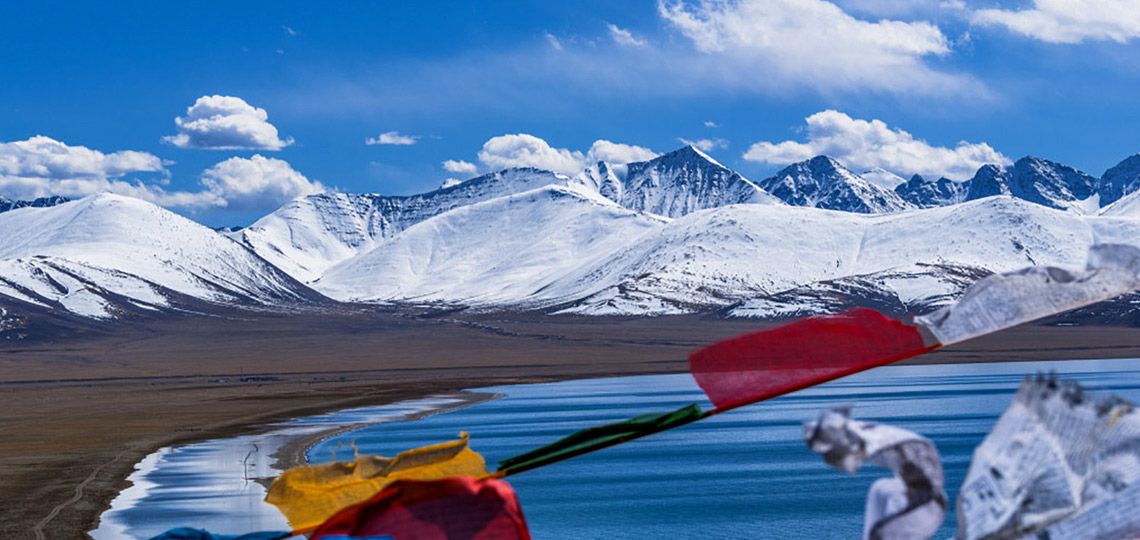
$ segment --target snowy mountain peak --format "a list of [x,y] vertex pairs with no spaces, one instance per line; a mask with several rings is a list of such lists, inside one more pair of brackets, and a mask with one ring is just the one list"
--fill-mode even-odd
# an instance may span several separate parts
[[1097,189],[1101,196],[1100,201],[1102,205],[1109,205],[1120,199],[1126,195],[1140,190],[1140,153],[1130,156],[1106,171],[1098,182]]
[[831,157],[821,155],[808,160],[790,165],[771,177],[760,182],[760,187],[792,205],[821,208],[859,213],[887,213],[910,209],[913,205],[905,201],[895,192],[871,183],[849,170]]
[[44,208],[58,205],[69,201],[70,199],[60,196],[54,196],[37,198],[32,200],[12,200],[0,195],[0,212],[4,212],[21,208],[31,207],[34,208]]
[[701,151],[690,145],[647,161],[628,164],[619,203],[627,209],[647,212],[668,217],[678,217],[700,210],[734,204],[784,204],[736,172],[724,166]]
[[965,182],[958,182],[942,177],[933,182],[928,181],[917,174],[895,188],[895,192],[905,200],[920,208],[929,208],[954,204],[965,201],[969,188],[969,184]]
[[1032,202],[1059,209],[1071,209],[1087,213],[1094,213],[1099,206],[1099,198],[1094,198],[1098,180],[1087,174],[1062,164],[1034,157],[1024,157],[1014,164],[1009,189],[1013,196]]
[[368,249],[419,222],[462,206],[531,190],[548,185],[569,185],[577,182],[561,174],[534,168],[511,168],[479,176],[452,186],[421,194],[408,196],[388,196],[373,194],[324,193],[296,199],[237,233],[234,237],[277,266],[303,282],[315,280],[331,266]]
[[0,302],[11,298],[28,307],[55,308],[95,318],[114,318],[126,312],[180,309],[190,301],[217,304],[271,305],[319,299],[318,295],[246,248],[204,226],[140,199],[103,193],[50,207],[24,209],[0,214]]
[[974,200],[997,195],[1010,195],[1010,175],[1004,167],[992,164],[987,164],[982,166],[968,182],[968,189],[967,200]]
[[571,285],[557,286],[568,274],[595,264],[599,259],[663,225],[667,220],[625,209],[595,193],[558,186],[547,187],[473,204],[419,222],[380,246],[331,268],[314,286],[334,298],[345,300],[435,302],[474,305],[531,304],[547,305],[559,302],[564,295],[573,299],[582,292]]
[[627,171],[626,166],[616,167],[603,161],[599,161],[585,169],[575,177],[576,182],[587,189],[593,190],[609,200],[620,203],[623,191],[623,187],[621,178]]
[[992,164],[981,167],[970,181],[967,201],[997,195],[1010,195],[1031,202],[1056,209],[1076,211],[1080,213],[1095,213],[1100,205],[1100,198],[1096,191],[1098,179],[1062,164],[1039,158],[1028,156],[1018,160],[1011,169]]
[[693,145],[688,144],[672,153],[675,154],[687,156],[687,159],[702,159],[716,165],[728,169],[725,166],[710,156]]

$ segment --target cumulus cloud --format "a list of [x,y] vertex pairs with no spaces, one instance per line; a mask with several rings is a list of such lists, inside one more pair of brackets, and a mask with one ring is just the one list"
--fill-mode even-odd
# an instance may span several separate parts
[[392,131],[383,133],[376,137],[369,138],[365,141],[367,145],[414,145],[422,137],[401,134],[396,131]]
[[950,41],[936,26],[927,22],[908,22],[886,19],[870,22],[853,17],[834,4],[823,0],[697,0],[691,3],[678,0],[660,0],[657,12],[667,23],[689,39],[710,65],[718,65],[723,76],[735,78],[730,82],[768,90],[776,86],[808,86],[823,89],[870,89],[894,92],[918,91],[947,93],[971,85],[968,78],[936,71],[925,62],[929,58],[950,54]]
[[495,137],[487,141],[478,154],[479,160],[487,169],[494,170],[515,167],[533,167],[566,174],[576,174],[588,165],[597,161],[605,161],[615,164],[619,164],[650,159],[658,155],[647,148],[601,140],[595,141],[586,153],[551,146],[543,139],[527,134],[510,134]]
[[720,138],[714,139],[708,139],[690,140],[682,138],[677,138],[681,143],[695,147],[704,152],[708,152],[718,148],[723,148],[727,147],[728,141]]
[[987,164],[1009,165],[1013,162],[986,143],[973,143],[962,141],[952,148],[934,146],[900,129],[893,129],[882,121],[854,119],[846,114],[832,110],[826,110],[807,117],[807,141],[761,142],[752,145],[744,155],[745,159],[756,162],[783,165],[808,159],[821,154],[828,155],[857,170],[865,170],[878,167],[904,177],[917,173],[929,178],[946,177],[961,181],[972,176],[980,166]]
[[623,164],[650,160],[658,156],[656,152],[644,147],[613,142],[606,140],[596,140],[586,154],[584,165],[594,164],[598,161],[605,161],[612,164]]
[[648,43],[643,39],[635,38],[629,30],[621,28],[613,24],[607,24],[610,35],[614,42],[620,45],[625,46],[643,47]]
[[1111,40],[1122,44],[1140,37],[1140,5],[1134,0],[1034,0],[1032,8],[1018,10],[984,9],[974,12],[971,18],[975,24],[1004,26],[1014,32],[1046,42],[1071,44],[1091,40]]
[[215,206],[222,206],[234,209],[263,209],[274,208],[296,197],[322,192],[327,190],[320,182],[311,181],[283,160],[254,155],[250,158],[234,157],[221,162],[203,172],[201,181],[205,191],[215,197]]
[[[241,209],[271,209],[294,197],[325,190],[319,182],[311,182],[283,161],[256,155],[251,159],[234,158],[222,162],[203,173],[199,191],[168,191],[169,175],[162,160],[149,153],[133,151],[107,153],[81,146],[72,146],[45,136],[37,136],[24,141],[0,142],[0,195],[15,199],[29,199],[54,195],[76,198],[106,192],[135,197],[165,207],[195,209],[226,207]],[[150,181],[146,183],[135,175],[148,176]]]
[[164,137],[163,141],[181,148],[278,150],[293,143],[293,138],[280,139],[277,128],[268,122],[268,114],[264,109],[253,107],[238,97],[214,95],[201,97],[187,109],[186,117],[177,117],[175,121],[179,134]]
[[553,148],[543,139],[527,134],[509,134],[494,137],[487,141],[478,154],[479,160],[486,166],[492,169],[499,169],[517,167],[534,167],[572,175],[582,169],[584,156],[581,152]]
[[461,160],[447,160],[442,163],[443,168],[449,172],[468,174],[475,174],[479,168],[475,164]]
[[706,127],[711,128],[716,128],[721,127],[716,122],[712,121],[706,121],[702,124]]
[[158,186],[148,187],[138,181],[130,182],[123,178],[129,175],[142,173],[165,181],[168,175],[161,158],[145,152],[125,151],[106,153],[83,146],[72,146],[45,136],[35,136],[23,141],[0,142],[0,194],[15,199],[29,199],[53,195],[79,197],[107,191],[138,196],[154,201],[165,192]]

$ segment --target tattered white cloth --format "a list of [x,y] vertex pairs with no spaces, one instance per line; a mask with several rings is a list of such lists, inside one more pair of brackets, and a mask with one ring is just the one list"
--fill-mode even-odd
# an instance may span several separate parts
[[1132,404],[1115,397],[1096,398],[1087,394],[1079,384],[1047,375],[1024,381],[1011,404],[982,444],[976,449],[957,501],[959,540],[1011,540],[1025,537],[1053,540],[1110,540],[1140,538],[1140,414]]
[[839,469],[849,473],[855,472],[867,461],[893,471],[894,476],[877,480],[870,488],[866,504],[863,540],[905,540],[930,538],[943,522],[948,504],[944,489],[944,478],[939,454],[931,441],[910,431],[883,424],[853,420],[850,416],[850,407],[825,410],[818,420],[804,423],[804,439],[812,450],[823,454],[825,461]]

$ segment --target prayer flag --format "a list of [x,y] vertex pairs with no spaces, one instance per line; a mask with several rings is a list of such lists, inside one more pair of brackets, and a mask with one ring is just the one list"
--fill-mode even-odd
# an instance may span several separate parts
[[945,346],[1114,297],[1137,289],[1140,285],[1140,249],[1133,246],[1118,244],[1098,244],[1091,247],[1087,267],[1082,271],[1073,271],[1056,267],[1031,267],[1019,271],[989,276],[970,287],[958,302],[916,319],[917,323],[925,327]]
[[845,472],[854,473],[867,461],[893,471],[893,477],[876,479],[869,490],[865,506],[863,540],[903,539],[924,540],[933,536],[944,520],[948,503],[944,488],[944,476],[939,452],[931,441],[913,432],[889,425],[852,419],[849,406],[825,410],[818,419],[804,424],[804,438],[811,450],[823,454],[826,462]]
[[400,540],[530,540],[525,520],[513,489],[502,480],[459,477],[430,481],[404,480],[396,481],[365,503],[350,507],[336,514],[312,533],[309,540],[331,540],[335,538],[347,538],[356,539],[388,536]]
[[890,319],[874,311],[862,308],[834,315],[807,317],[777,328],[757,332],[715,343],[689,355],[691,375],[721,412],[924,353],[931,350],[1111,298],[1140,288],[1140,248],[1119,244],[1097,244],[1090,249],[1087,267],[1079,272],[1056,267],[1035,267],[986,277],[969,288],[958,302],[916,319],[914,326]]
[[611,446],[647,435],[666,430],[698,420],[706,416],[697,404],[692,404],[672,412],[644,414],[625,421],[590,428],[582,430],[544,447],[501,461],[499,472],[505,475],[511,475]]
[[185,527],[172,529],[150,539],[151,540],[277,540],[291,537],[295,535],[290,531],[257,532],[240,535],[219,535],[210,533],[204,530]]
[[917,328],[888,318],[870,309],[861,308],[838,314],[808,317],[779,327],[717,342],[690,355],[690,369],[694,378],[719,410],[729,409],[788,393],[860,371],[924,353],[935,348],[938,344],[927,344]]
[[304,530],[317,526],[342,509],[368,500],[394,481],[402,479],[433,480],[457,476],[481,476],[487,474],[484,458],[468,447],[468,435],[462,432],[460,440],[408,450],[393,458],[373,456],[357,456],[353,462],[335,462],[321,465],[296,467],[285,472],[273,482],[268,491],[266,501],[277,506],[296,530]]

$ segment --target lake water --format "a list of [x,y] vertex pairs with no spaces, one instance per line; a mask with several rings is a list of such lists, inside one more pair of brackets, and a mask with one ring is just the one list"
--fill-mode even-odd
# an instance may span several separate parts
[[162,448],[136,465],[136,471],[128,478],[133,484],[112,501],[111,508],[101,515],[98,528],[90,532],[94,540],[147,539],[176,526],[191,526],[225,534],[236,534],[264,530],[290,530],[288,523],[276,508],[264,501],[266,490],[256,479],[274,477],[281,472],[273,467],[273,456],[280,447],[295,437],[310,435],[327,429],[377,422],[397,422],[430,411],[457,405],[463,400],[449,397],[403,402],[385,406],[348,409],[321,415],[296,419],[273,426],[264,432],[231,438],[211,440],[183,446]]
[[[889,367],[881,368],[589,455],[511,477],[534,537],[541,540],[596,538],[617,539],[685,538],[764,539],[852,539],[861,536],[864,495],[872,480],[890,473],[872,465],[855,475],[846,475],[828,466],[803,444],[801,422],[815,418],[822,408],[853,402],[855,418],[878,420],[918,432],[933,440],[943,455],[951,501],[967,469],[973,448],[983,439],[1008,404],[1025,374],[1051,369],[1096,388],[1111,388],[1122,396],[1140,402],[1140,360],[1068,362]],[[490,465],[587,427],[626,419],[641,413],[671,410],[695,401],[711,408],[689,375],[676,375],[579,381],[488,389],[507,394],[506,398],[415,422],[379,425],[334,438],[310,450],[311,462],[329,461],[331,448],[354,441],[362,452],[392,456],[404,449],[454,438],[460,430],[471,433],[471,447],[485,456]],[[936,538],[952,536],[953,512]]]
[[[538,540],[597,538],[851,539],[861,536],[864,495],[872,480],[890,473],[872,465],[851,476],[830,468],[803,444],[801,424],[829,406],[853,403],[855,418],[887,422],[932,438],[943,457],[951,501],[967,469],[973,448],[986,436],[1025,375],[1050,370],[1140,403],[1140,360],[1113,360],[884,367],[718,416],[694,424],[510,478],[534,536]],[[471,433],[471,447],[485,456],[492,470],[498,460],[527,451],[584,428],[626,419],[641,413],[667,411],[694,402],[711,407],[688,374],[587,380],[548,384],[497,387],[479,390],[507,394],[504,398],[415,421],[381,424],[349,432],[312,447],[308,458],[315,463],[352,457],[346,449],[353,441],[363,453],[392,456],[405,449],[455,439],[461,430]],[[142,538],[171,526],[211,526],[200,520],[202,507],[210,509],[215,532],[250,532],[254,523],[275,523],[274,510],[267,505],[232,505],[219,516],[207,478],[217,466],[200,459],[175,471],[165,464],[179,448],[155,458],[134,479],[147,488],[122,502],[112,520],[114,530],[96,538]],[[937,539],[953,535],[952,510]],[[229,461],[239,461],[240,446],[229,445]],[[202,444],[226,445],[225,440]]]

